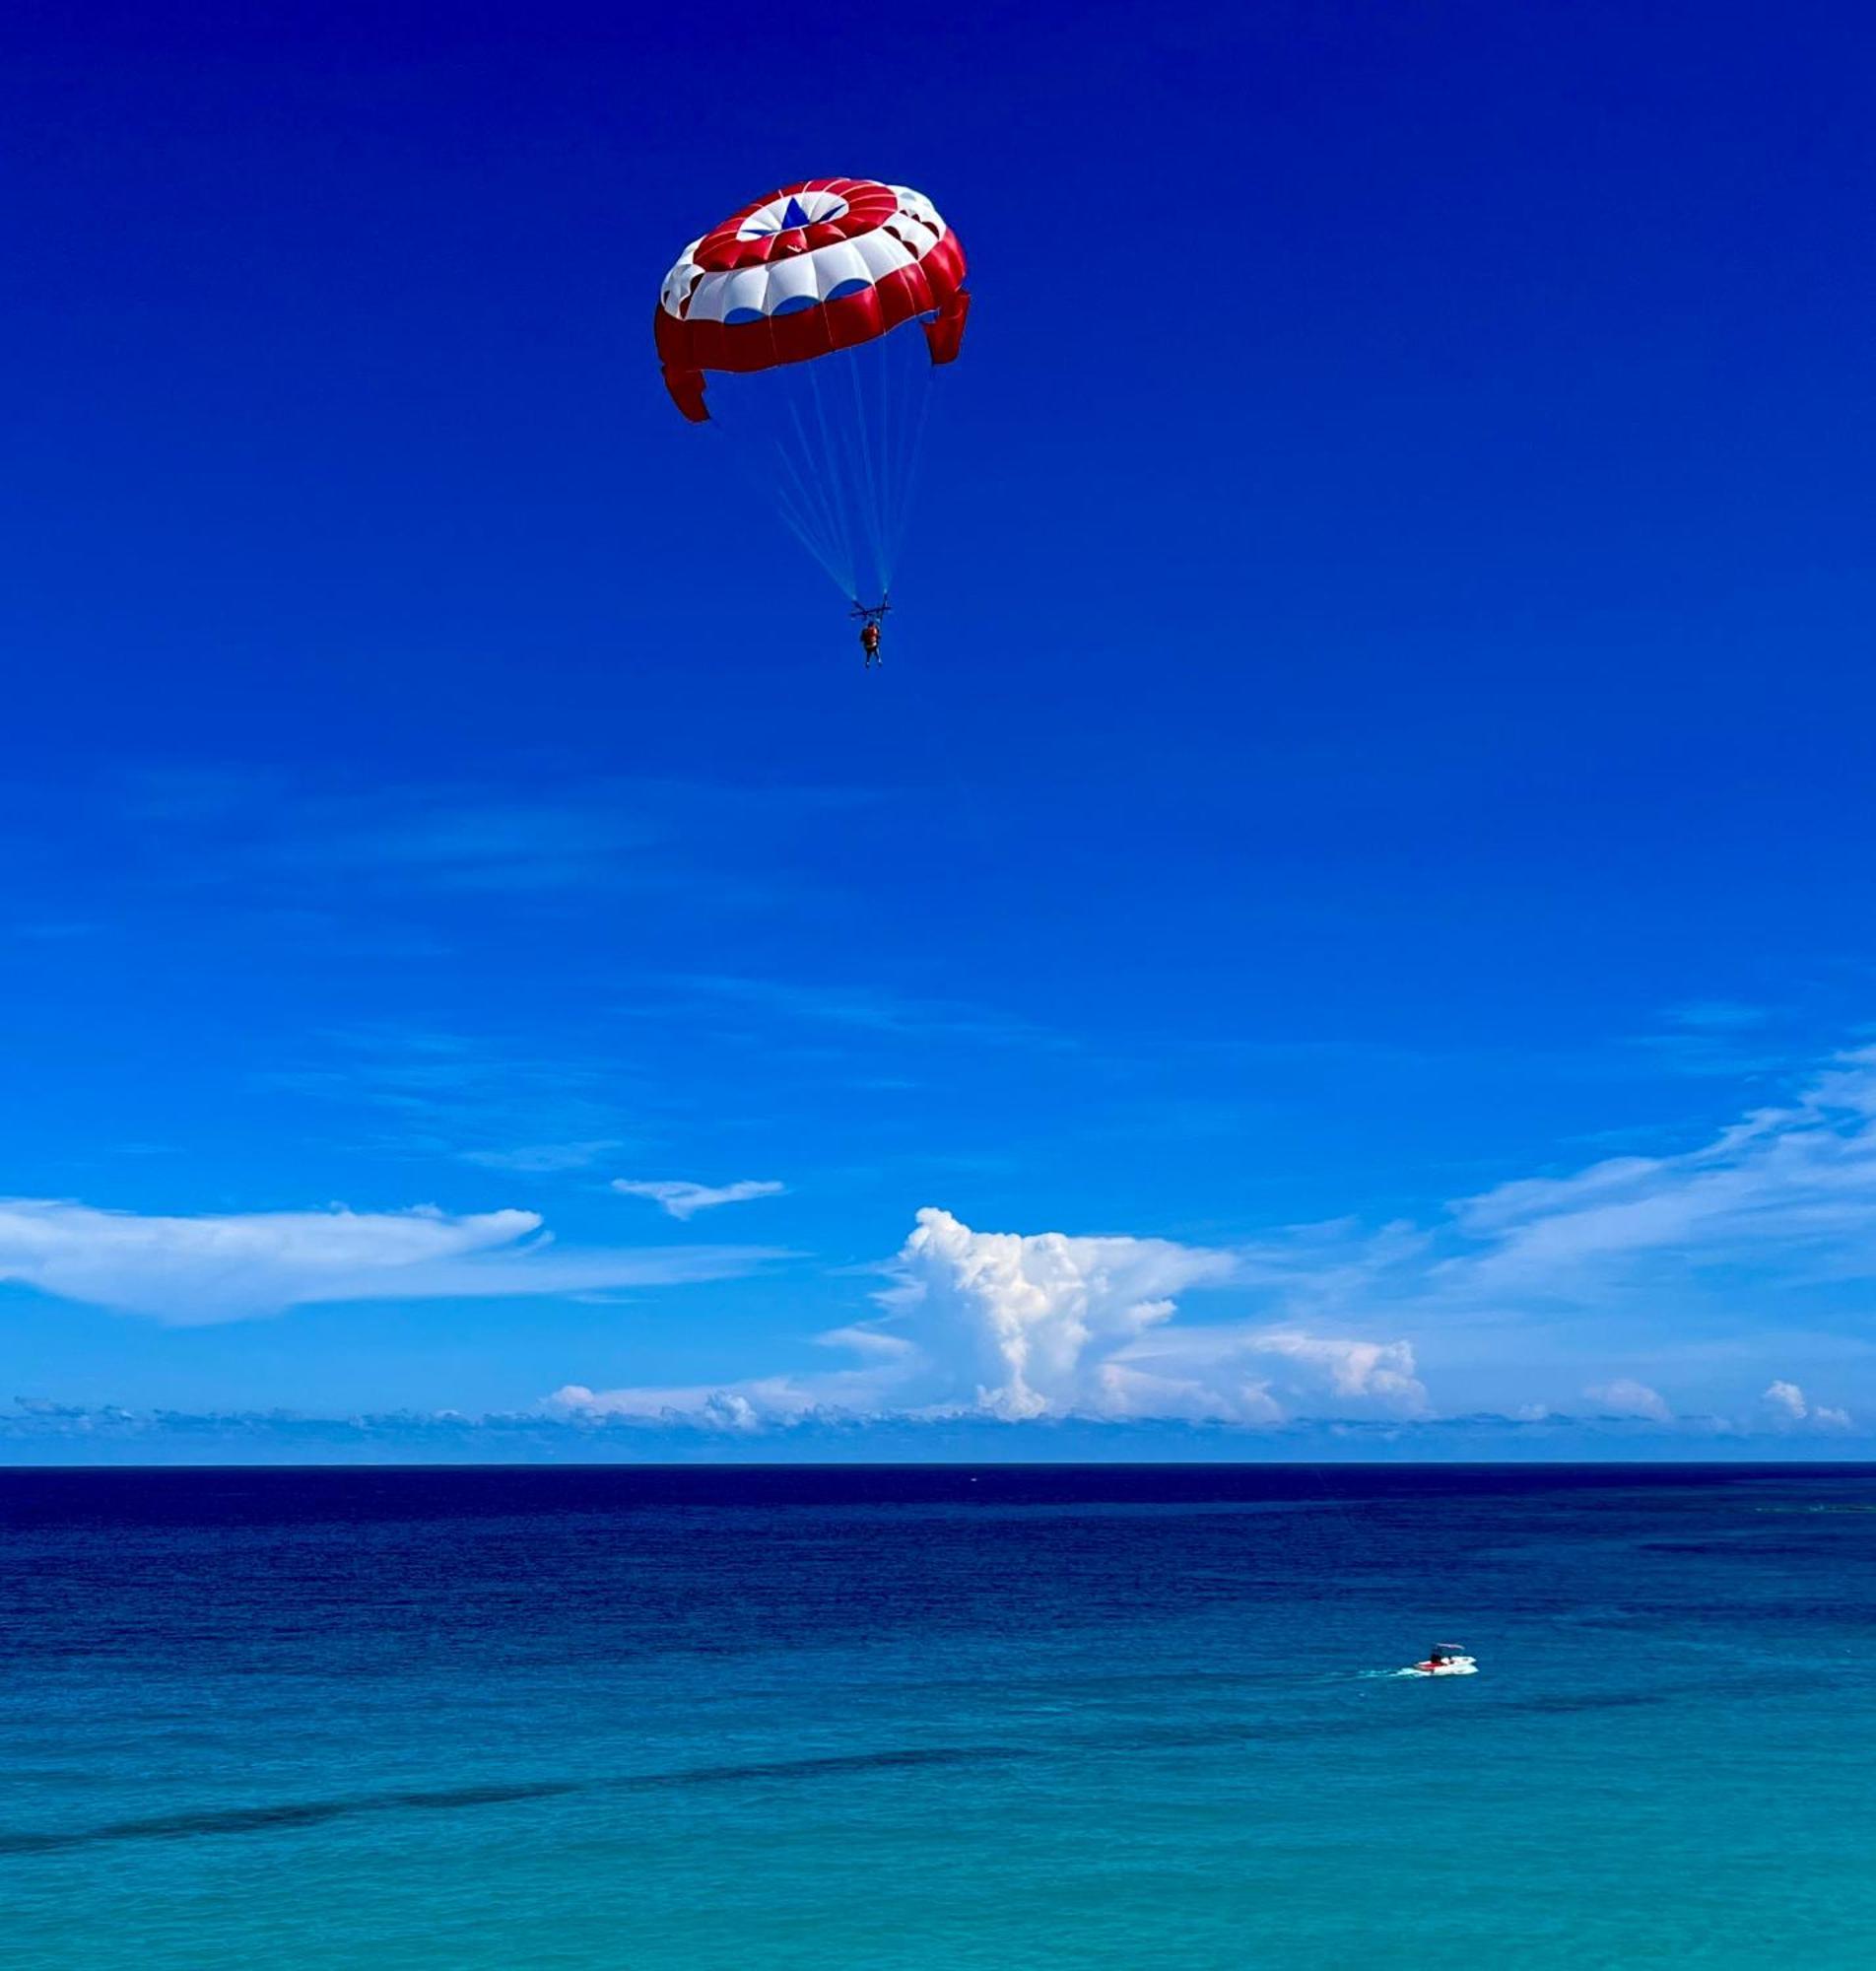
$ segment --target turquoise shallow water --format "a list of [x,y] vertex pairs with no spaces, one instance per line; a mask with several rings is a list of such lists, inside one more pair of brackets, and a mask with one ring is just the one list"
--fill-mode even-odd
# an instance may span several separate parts
[[[0,1728],[0,1964],[158,1971],[247,1967],[770,1967],[1867,1965],[1876,1951],[1876,1470],[1003,1469],[0,1473],[0,1607],[10,1669]],[[1473,1649],[1481,1675],[1434,1682],[1384,1676],[1438,1639]]]

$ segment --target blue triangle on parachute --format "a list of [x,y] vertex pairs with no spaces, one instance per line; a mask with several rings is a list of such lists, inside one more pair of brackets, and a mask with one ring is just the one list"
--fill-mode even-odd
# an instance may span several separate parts
[[809,214],[805,211],[796,197],[790,195],[781,222],[782,230],[804,228],[812,223]]

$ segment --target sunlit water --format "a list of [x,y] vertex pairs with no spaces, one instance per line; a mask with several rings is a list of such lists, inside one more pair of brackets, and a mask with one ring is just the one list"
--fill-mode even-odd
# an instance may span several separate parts
[[[104,1971],[255,1967],[863,1967],[1868,1966],[1876,1947],[1876,1470],[1795,1472],[1390,1469],[569,1470],[0,1474],[0,1599],[8,1692],[0,1717],[0,1963]],[[1392,1677],[1438,1640],[1477,1654],[1473,1678]]]

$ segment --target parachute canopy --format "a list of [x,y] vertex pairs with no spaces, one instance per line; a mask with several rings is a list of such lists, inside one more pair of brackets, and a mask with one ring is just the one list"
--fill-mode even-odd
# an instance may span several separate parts
[[[909,497],[934,370],[959,354],[970,304],[963,246],[927,198],[909,188],[847,176],[789,184],[750,204],[687,246],[665,279],[654,318],[657,350],[669,394],[686,419],[721,429],[748,474],[859,610],[882,611]],[[922,337],[894,334],[916,321]]]
[[877,339],[913,317],[929,316],[925,331],[933,364],[949,363],[958,353],[969,306],[964,250],[928,199],[908,188],[850,178],[822,178],[783,187],[745,207],[687,247],[664,280],[656,320],[657,345],[669,393],[687,419],[705,421],[704,371],[748,373],[813,360]]

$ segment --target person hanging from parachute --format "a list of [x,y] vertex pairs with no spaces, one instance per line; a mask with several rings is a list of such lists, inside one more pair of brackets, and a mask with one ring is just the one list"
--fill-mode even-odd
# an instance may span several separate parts
[[[665,279],[654,318],[656,346],[667,390],[685,419],[722,433],[725,445],[850,602],[868,670],[877,665],[894,563],[904,528],[934,375],[959,355],[971,303],[963,245],[926,197],[910,188],[856,178],[820,178],[790,184],[743,208],[687,247]],[[922,337],[899,333],[915,321]]]
[[859,640],[864,655],[865,666],[870,669],[881,661],[880,649],[883,619],[890,611],[890,602],[883,598],[878,607],[868,608],[855,604],[851,614],[861,620]]

